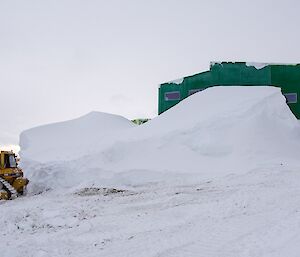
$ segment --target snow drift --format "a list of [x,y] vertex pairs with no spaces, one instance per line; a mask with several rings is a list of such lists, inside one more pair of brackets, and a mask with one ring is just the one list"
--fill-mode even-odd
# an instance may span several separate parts
[[[101,125],[95,125],[90,115],[77,121],[50,125],[24,132],[21,137],[23,145],[22,153],[24,169],[31,179],[30,190],[34,192],[51,188],[57,189],[46,193],[0,203],[2,218],[0,223],[3,233],[0,242],[1,256],[115,256],[198,256],[213,257],[226,256],[299,257],[299,226],[300,222],[299,209],[300,202],[299,123],[290,111],[279,89],[270,87],[216,87],[197,93],[143,126],[134,127],[122,118],[103,114],[93,114],[98,121],[105,117],[107,128],[105,134]],[[123,190],[102,189],[108,184],[119,185]],[[76,147],[84,145],[88,141],[92,148]],[[55,144],[50,137],[61,140]],[[85,139],[80,136],[87,131]],[[15,247],[6,247],[13,242]],[[65,161],[57,161],[58,157]]]
[[41,163],[57,161],[63,161],[75,159],[81,156],[90,154],[96,151],[99,147],[99,145],[104,145],[107,138],[113,139],[121,130],[130,128],[136,126],[130,121],[121,116],[98,112],[92,112],[84,116],[73,120],[46,125],[27,130],[20,134],[20,139],[21,155],[26,160],[36,161]]
[[[299,123],[285,103],[285,99],[279,88],[271,87],[213,87],[198,93],[186,99],[168,111],[144,125],[127,129],[119,129],[117,134],[110,135],[106,134],[104,141],[100,127],[93,129],[93,133],[88,132],[96,125],[88,119],[83,128],[80,122],[64,123],[45,126],[41,128],[25,131],[21,136],[21,154],[33,185],[38,184],[48,188],[60,187],[99,186],[114,184],[132,186],[151,182],[190,179],[203,179],[248,171],[266,165],[284,165],[298,162],[298,154],[300,150],[300,133]],[[49,162],[49,152],[54,158],[50,161],[71,159],[71,155],[78,158],[71,162]],[[123,120],[111,127],[129,128],[128,124]],[[44,165],[31,165],[29,160],[34,160]],[[90,150],[87,155],[86,148],[81,145],[89,146]],[[106,128],[110,131],[109,124]]]

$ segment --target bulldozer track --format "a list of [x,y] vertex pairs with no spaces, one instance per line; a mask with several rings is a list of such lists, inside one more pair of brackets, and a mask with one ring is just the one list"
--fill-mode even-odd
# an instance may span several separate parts
[[0,183],[3,185],[4,189],[10,193],[10,199],[14,199],[18,197],[18,193],[17,192],[7,181],[0,177]]

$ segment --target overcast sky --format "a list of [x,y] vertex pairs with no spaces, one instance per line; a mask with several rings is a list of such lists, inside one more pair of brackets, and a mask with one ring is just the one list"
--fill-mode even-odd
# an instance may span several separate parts
[[17,144],[19,134],[22,130],[46,123],[75,118],[93,110],[119,114],[128,118],[145,117],[154,117],[157,113],[158,84],[208,69],[210,61],[221,61],[300,62],[300,0],[174,0],[0,0],[0,95],[1,99],[0,132],[0,144]]

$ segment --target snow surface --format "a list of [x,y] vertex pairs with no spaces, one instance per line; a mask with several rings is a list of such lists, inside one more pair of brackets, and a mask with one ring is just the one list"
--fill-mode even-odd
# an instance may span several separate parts
[[[21,133],[21,156],[25,170],[32,181],[31,190],[36,185],[40,191],[42,186],[47,189],[83,186],[133,186],[155,181],[168,180],[182,180],[182,174],[186,174],[183,179],[210,178],[238,172],[245,172],[260,166],[271,164],[290,163],[298,163],[298,159],[300,134],[299,123],[287,106],[284,97],[278,88],[272,87],[213,87],[193,95],[163,114],[143,125],[131,127],[126,123],[126,129],[119,129],[117,133],[109,134],[101,132],[101,124],[97,126],[89,118],[77,119],[80,129],[72,122],[55,124]],[[120,116],[106,120],[107,127],[114,127]],[[85,133],[84,128],[97,127],[98,137],[95,133]],[[67,133],[73,137],[63,141],[65,125],[68,129]],[[57,159],[64,158],[63,162],[53,161]],[[71,158],[74,153],[81,158]],[[100,117],[107,114],[98,113]],[[82,147],[88,142],[88,147]],[[85,136],[72,136],[76,134]],[[45,131],[50,133],[39,133]],[[39,163],[29,161],[34,160]]]
[[260,69],[262,69],[269,65],[270,64],[264,63],[260,63],[252,62],[248,62],[247,61],[246,66],[249,66],[254,67],[259,70]]
[[28,159],[32,161],[46,162],[66,160],[70,160],[81,157],[83,155],[87,155],[95,151],[101,145],[105,144],[107,137],[111,140],[122,130],[134,127],[134,123],[120,116],[116,115],[98,112],[92,112],[84,116],[73,120],[46,125],[24,131],[20,136],[20,146],[22,151],[21,154],[24,159]]
[[171,84],[171,83],[179,85],[180,83],[181,85],[184,80],[184,76],[183,78],[179,78],[165,83],[167,83]]
[[[279,88],[271,87],[215,87],[198,92],[156,118],[140,126],[128,126],[127,121],[114,116],[98,113],[97,120],[105,119],[108,130],[103,130],[97,121],[91,125],[91,118],[82,118],[77,121],[50,125],[26,131],[21,135],[23,168],[31,181],[28,196],[12,201],[0,203],[1,212],[0,225],[2,229],[0,240],[1,256],[131,256],[136,257],[160,256],[247,257],[299,256],[300,215],[300,164],[299,160],[300,144],[300,124],[289,109]],[[92,125],[98,128],[99,133],[86,133],[85,138],[73,136],[77,141],[65,140],[62,132],[66,126],[69,135],[79,135],[73,131],[80,131],[82,135]],[[85,145],[85,141],[91,142],[90,148],[83,147],[76,149],[64,143],[69,142],[74,146]],[[116,120],[123,121],[118,130]],[[57,135],[60,140],[56,143],[52,141]],[[115,128],[116,133],[111,133],[110,127]],[[121,190],[103,189],[103,187]]]
[[[270,63],[266,63],[252,62],[246,62],[246,66],[250,67],[254,67],[259,70],[260,69],[262,69],[269,65],[270,65]],[[210,63],[210,67],[214,66],[214,65],[218,64],[222,65],[223,62],[218,62],[214,61]],[[286,65],[285,63],[284,65]]]
[[30,257],[60,257],[64,256],[87,257],[105,256],[122,257],[126,256],[135,257],[183,257],[298,257],[300,252],[300,172],[300,166],[291,168],[287,165],[280,166],[274,165],[267,168],[253,170],[245,174],[228,175],[218,179],[205,180],[201,183],[183,183],[179,185],[173,185],[167,182],[159,184],[150,184],[144,187],[137,187],[127,193],[106,195],[80,196],[70,193],[55,191],[33,196],[29,196],[0,204],[1,212],[0,224],[1,228],[0,237],[1,257]]

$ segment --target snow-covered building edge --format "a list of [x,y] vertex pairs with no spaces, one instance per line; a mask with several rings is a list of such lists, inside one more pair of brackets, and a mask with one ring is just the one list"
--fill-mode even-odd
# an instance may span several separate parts
[[185,98],[197,92],[212,86],[234,86],[238,85],[247,86],[273,86],[280,87],[287,100],[288,105],[296,117],[300,120],[300,105],[298,101],[298,96],[300,93],[300,64],[261,63],[249,62],[211,62],[209,70],[179,79],[160,84],[159,89],[158,113],[160,114],[172,107]]

